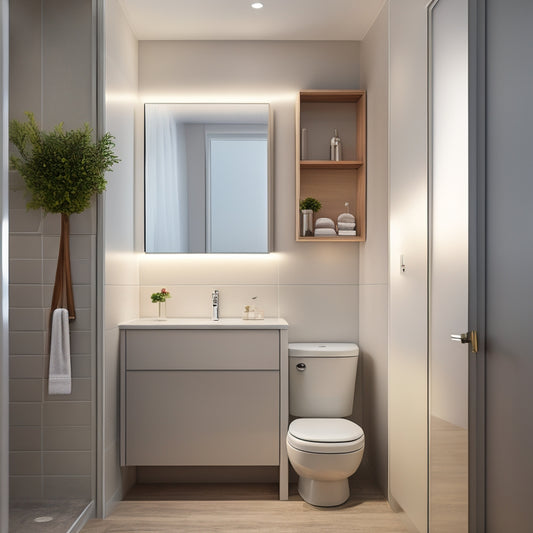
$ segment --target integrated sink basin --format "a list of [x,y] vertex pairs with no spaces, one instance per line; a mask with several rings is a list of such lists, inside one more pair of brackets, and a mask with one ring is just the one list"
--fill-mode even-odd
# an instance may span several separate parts
[[138,319],[128,322],[120,324],[120,329],[218,329],[274,329],[278,330],[283,329],[288,329],[288,324],[284,319],[276,318],[266,318],[262,320],[246,320],[239,318],[220,318],[217,322],[208,318],[169,318],[164,321],[150,318]]

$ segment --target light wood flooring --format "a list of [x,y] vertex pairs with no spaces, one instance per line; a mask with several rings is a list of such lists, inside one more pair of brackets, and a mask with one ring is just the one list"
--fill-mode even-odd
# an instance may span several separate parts
[[432,415],[431,419],[430,440],[431,444],[430,451],[430,529],[431,533],[468,533],[468,433],[466,429],[457,426]]
[[119,503],[111,515],[104,520],[90,520],[81,533],[94,533],[215,532],[276,532],[285,533],[300,532],[341,533],[346,532],[363,533],[405,533],[409,531],[400,514],[394,513],[380,492],[372,483],[355,479],[352,485],[350,499],[344,505],[334,508],[317,508],[303,502],[297,493],[296,486],[291,485],[289,501],[277,501],[277,486],[262,484],[222,484],[136,485],[125,500]]

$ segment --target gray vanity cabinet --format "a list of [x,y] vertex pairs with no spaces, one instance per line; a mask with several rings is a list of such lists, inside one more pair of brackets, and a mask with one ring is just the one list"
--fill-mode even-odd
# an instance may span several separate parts
[[281,481],[286,475],[285,443],[287,411],[286,376],[286,329],[226,329],[222,328],[196,329],[171,329],[167,324],[166,328],[129,328],[121,326],[121,465],[126,466],[280,466],[280,497],[286,492]]

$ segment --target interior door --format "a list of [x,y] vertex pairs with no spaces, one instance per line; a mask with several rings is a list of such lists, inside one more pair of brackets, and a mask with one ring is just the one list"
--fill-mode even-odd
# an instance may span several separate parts
[[429,7],[430,109],[430,189],[429,210],[430,214],[429,273],[429,530],[433,533],[468,532],[469,466],[468,460],[469,432],[469,379],[468,375],[470,344],[453,341],[450,335],[468,333],[469,257],[469,227],[468,72],[468,0],[437,0]]

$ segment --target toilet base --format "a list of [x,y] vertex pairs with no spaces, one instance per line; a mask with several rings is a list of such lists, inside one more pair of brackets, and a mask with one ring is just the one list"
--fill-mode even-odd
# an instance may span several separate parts
[[350,493],[348,479],[343,479],[335,481],[320,481],[300,476],[298,482],[298,491],[301,497],[308,503],[315,506],[329,507],[341,505],[348,500]]

